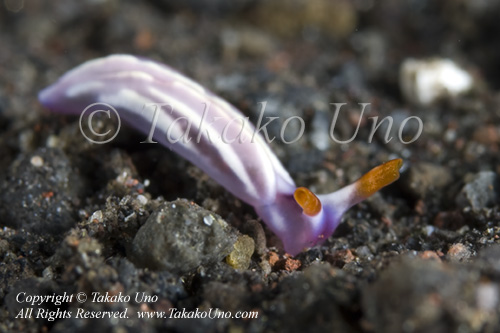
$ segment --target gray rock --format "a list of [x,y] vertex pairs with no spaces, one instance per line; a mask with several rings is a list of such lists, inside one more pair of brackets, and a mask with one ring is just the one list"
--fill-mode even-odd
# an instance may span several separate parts
[[280,292],[276,298],[265,305],[269,307],[270,316],[276,316],[282,318],[287,317],[287,321],[267,323],[266,331],[311,332],[351,332],[349,325],[346,321],[346,317],[342,315],[343,304],[348,304],[355,296],[353,284],[341,270],[337,270],[326,264],[313,264],[298,275],[297,271],[281,281],[279,285]]
[[471,207],[474,212],[479,212],[483,209],[491,206],[498,202],[499,198],[498,191],[499,193],[499,183],[498,176],[493,171],[482,171],[466,179],[466,183],[456,198],[457,205],[461,207]]
[[22,155],[10,166],[7,178],[2,187],[0,195],[0,220],[2,224],[16,229],[23,228],[34,233],[58,235],[72,227],[76,221],[73,213],[83,192],[83,181],[78,171],[71,164],[68,158],[62,150],[54,148],[41,148],[31,154]]
[[431,192],[442,188],[449,184],[452,180],[451,174],[447,168],[438,165],[422,162],[412,165],[408,172],[408,176],[404,178],[404,185],[408,191],[419,198],[424,198]]
[[495,244],[481,250],[475,263],[477,270],[485,273],[486,275],[495,277],[496,279],[500,279],[500,244]]
[[133,261],[140,266],[160,270],[166,270],[177,273],[186,273],[201,265],[206,265],[221,260],[230,253],[237,238],[236,231],[217,215],[185,200],[177,200],[161,206],[152,214],[138,232],[133,241],[132,251],[130,255]]
[[488,319],[482,319],[477,323],[470,317],[464,316],[464,313],[478,313],[478,318],[482,318],[476,304],[475,289],[478,284],[478,275],[465,266],[447,266],[433,260],[421,260],[405,258],[402,262],[390,266],[384,271],[376,282],[368,286],[363,293],[363,311],[375,332],[449,332],[461,329],[467,332],[472,332],[482,325],[487,323]]

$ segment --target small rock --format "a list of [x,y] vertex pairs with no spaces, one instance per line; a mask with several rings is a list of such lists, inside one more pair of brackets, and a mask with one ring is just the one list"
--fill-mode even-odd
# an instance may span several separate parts
[[499,289],[497,284],[493,283],[480,283],[476,290],[476,302],[479,308],[484,311],[495,311],[499,302]]
[[32,165],[36,167],[40,167],[43,166],[44,161],[42,160],[44,159],[39,156],[36,155],[32,157],[30,161]]
[[250,266],[251,258],[255,249],[255,245],[254,240],[250,237],[246,235],[243,235],[239,237],[234,245],[234,249],[226,258],[226,262],[231,266],[236,269],[246,269]]
[[5,254],[9,251],[9,242],[7,240],[1,239],[0,240],[0,258],[3,258]]
[[280,260],[275,264],[274,268],[277,269],[285,270],[290,272],[298,270],[301,266],[301,264],[300,260],[298,260],[290,258],[285,258]]
[[478,127],[474,132],[473,137],[474,140],[480,143],[489,145],[493,145],[500,142],[500,128],[490,124]]
[[267,1],[261,2],[254,12],[254,18],[258,26],[282,36],[293,36],[300,33],[304,33],[305,28],[316,29],[322,31],[335,38],[341,38],[349,35],[357,27],[358,15],[352,2],[348,1],[310,0],[285,0],[283,1]]
[[346,264],[356,259],[351,250],[347,249],[343,250],[341,250],[337,251],[332,254],[327,256],[326,260],[336,267],[341,268]]
[[331,122],[329,113],[325,111],[316,111],[312,123],[312,133],[310,134],[311,138],[311,142],[315,148],[321,151],[325,151],[329,149],[331,145],[332,141],[329,135],[330,125]]
[[419,254],[419,257],[426,260],[435,260],[439,262],[441,261],[441,259],[438,254],[434,251],[427,250]]
[[480,271],[486,272],[485,273],[490,276],[494,276],[496,279],[500,279],[500,244],[494,244],[490,246],[485,248],[480,251],[478,256],[475,261],[475,263]]
[[441,229],[453,230],[457,230],[465,225],[465,220],[463,216],[460,212],[454,211],[442,211],[437,214],[433,221],[433,225]]
[[451,59],[434,59],[418,60],[410,58],[404,61],[401,66],[400,73],[400,87],[406,99],[415,104],[422,105],[429,105],[446,97],[454,97],[459,94],[467,91],[471,89],[473,82],[471,75],[467,71],[457,66]]
[[[267,56],[273,52],[277,43],[270,36],[264,32],[254,28],[246,27],[241,27],[237,28],[228,28],[222,31],[221,36],[221,42],[223,49],[223,54],[226,59],[232,59],[237,58],[240,53],[245,55],[254,56]],[[234,75],[233,76],[225,78],[225,83],[220,80],[224,78],[220,76],[215,80],[218,87],[226,88],[226,91],[236,88],[244,83],[245,79],[242,75]],[[230,87],[229,83],[232,83],[232,88]]]
[[362,245],[355,250],[356,256],[357,256],[362,259],[367,260],[369,261],[373,259],[374,256],[372,252],[368,246],[364,245]]
[[270,252],[268,256],[269,263],[272,267],[273,266],[279,261],[279,255],[275,252]]
[[452,245],[448,251],[447,256],[450,261],[456,262],[460,262],[465,261],[470,258],[472,254],[471,250],[467,248],[464,244],[460,243],[457,243]]
[[263,224],[256,220],[248,220],[245,224],[244,232],[252,237],[255,243],[255,253],[260,256],[264,255],[267,249],[266,244],[266,237],[265,232],[262,225]]
[[420,198],[425,198],[431,191],[442,188],[450,183],[452,179],[449,170],[441,166],[429,163],[421,162],[423,163],[418,163],[411,166],[408,172],[408,176],[404,178],[404,183],[408,191]]
[[471,207],[473,211],[477,213],[483,210],[483,209],[491,206],[498,202],[499,196],[498,194],[499,190],[499,185],[498,176],[492,171],[482,171],[466,180],[466,184],[459,193],[456,199],[457,205],[463,207]]
[[[131,258],[137,265],[158,270],[166,270],[180,274],[188,272],[201,265],[205,265],[219,261],[230,253],[237,238],[236,233],[221,217],[196,205],[185,200],[177,200],[161,206],[151,215],[143,226],[138,231],[133,241],[132,250],[130,254]],[[206,224],[207,216],[212,216],[211,223]]]

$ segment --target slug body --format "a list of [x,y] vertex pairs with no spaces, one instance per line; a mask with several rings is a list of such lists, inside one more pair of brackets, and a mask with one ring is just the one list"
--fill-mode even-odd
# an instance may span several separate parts
[[89,61],[66,73],[56,83],[39,92],[39,100],[45,107],[59,113],[80,115],[91,103],[106,103],[116,109],[121,119],[163,145],[170,148],[199,167],[237,197],[253,206],[258,214],[271,230],[280,237],[287,252],[293,255],[328,238],[338,225],[344,212],[349,208],[397,179],[402,162],[400,159],[390,161],[374,169],[354,183],[332,193],[317,196],[305,188],[297,188],[294,182],[253,125],[235,108],[196,83],[171,68],[153,61],[128,55],[114,55]]

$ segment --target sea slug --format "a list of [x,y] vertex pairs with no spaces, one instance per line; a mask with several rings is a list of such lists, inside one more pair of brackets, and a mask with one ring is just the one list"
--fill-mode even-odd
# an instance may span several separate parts
[[[148,135],[148,142],[155,140],[168,147],[199,167],[237,197],[254,207],[257,213],[272,231],[280,237],[287,252],[294,255],[327,239],[337,227],[345,211],[387,185],[398,179],[402,160],[395,159],[374,168],[357,181],[333,193],[318,195],[303,187],[298,188],[259,132],[259,128],[243,121],[245,117],[235,108],[190,79],[169,67],[150,60],[129,55],[112,55],[107,57],[88,61],[65,74],[57,82],[41,91],[38,96],[41,104],[47,108],[59,113],[80,115],[87,106],[93,103],[105,103],[114,107],[125,122]],[[187,131],[193,136],[180,140]],[[225,135],[227,140],[219,139]]]

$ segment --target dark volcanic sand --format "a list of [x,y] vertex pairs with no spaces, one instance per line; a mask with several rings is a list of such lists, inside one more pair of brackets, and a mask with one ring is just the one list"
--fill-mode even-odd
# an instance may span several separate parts
[[[348,332],[495,332],[500,330],[500,193],[499,189],[500,87],[499,1],[411,1],[404,5],[396,1],[250,1],[120,1],[116,0],[43,2],[4,0],[0,4],[0,170],[2,174],[0,202],[0,331],[47,332],[152,332],[168,330],[175,332]],[[345,214],[343,223],[323,245],[291,257],[283,251],[280,241],[261,224],[253,209],[234,197],[202,171],[159,145],[141,144],[145,136],[125,127],[111,144],[92,145],[79,133],[78,118],[50,113],[39,105],[36,94],[66,71],[87,60],[115,53],[127,53],[145,56],[171,65],[232,103],[255,122],[261,101],[268,101],[266,116],[303,117],[306,127],[303,138],[290,146],[277,139],[271,146],[298,184],[322,193],[331,192],[351,182],[376,165],[397,157],[405,159],[401,179]],[[424,107],[409,103],[399,91],[399,65],[407,58],[449,57],[469,71],[476,81],[471,92]],[[168,316],[174,308],[187,311],[257,311],[258,319],[152,319],[138,318],[137,311],[164,311]],[[327,138],[335,102],[349,103],[338,122],[338,136],[350,138],[359,118],[359,103],[372,103],[355,140],[343,146]],[[424,123],[421,137],[409,145],[402,144],[396,134],[403,119],[417,115]],[[372,117],[394,117],[393,140],[386,145],[382,130],[368,143]],[[65,294],[74,296],[70,302],[35,305],[19,301],[18,296]],[[78,318],[78,312],[125,311],[129,318],[115,319]],[[93,295],[130,296],[130,300],[93,302]],[[269,126],[270,133],[279,137],[280,125]],[[75,295],[85,292],[88,300],[79,304]],[[25,308],[33,308],[32,318],[26,318]],[[145,300],[140,295],[156,296]]]

